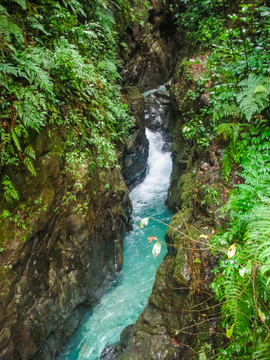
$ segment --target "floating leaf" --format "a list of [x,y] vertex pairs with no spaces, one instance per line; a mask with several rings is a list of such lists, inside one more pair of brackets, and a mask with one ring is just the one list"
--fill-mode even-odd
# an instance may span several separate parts
[[231,245],[227,253],[228,257],[229,258],[233,257],[235,255],[236,251],[236,244],[232,244],[234,245]]
[[265,323],[266,317],[266,315],[259,309],[258,308],[258,313],[260,318],[263,323]]
[[150,243],[154,240],[158,241],[158,239],[154,236],[150,236],[152,237],[148,237],[148,242]]
[[152,252],[152,253],[155,259],[157,256],[158,256],[161,250],[161,246],[160,242],[157,241],[153,247]]
[[226,331],[226,335],[228,339],[231,339],[233,333],[233,329],[235,325],[234,323],[229,330],[228,328]]
[[145,217],[147,218],[143,218],[140,223],[140,227],[142,228],[148,224],[149,218],[150,217]]

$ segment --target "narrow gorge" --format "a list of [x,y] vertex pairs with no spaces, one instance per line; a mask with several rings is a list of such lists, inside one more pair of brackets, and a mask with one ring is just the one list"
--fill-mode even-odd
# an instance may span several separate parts
[[264,0],[117,0],[113,1],[61,0],[2,0],[0,7],[0,98],[1,102],[0,143],[0,356],[1,360],[211,360],[268,360],[270,351],[269,283],[270,125],[270,47],[269,36],[270,3]]

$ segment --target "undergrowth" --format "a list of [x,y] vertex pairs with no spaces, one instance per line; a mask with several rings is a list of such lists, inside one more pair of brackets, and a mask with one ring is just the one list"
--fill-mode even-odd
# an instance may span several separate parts
[[177,17],[179,26],[186,29],[189,40],[207,54],[206,71],[204,75],[205,81],[209,81],[209,99],[208,106],[203,105],[194,118],[191,113],[189,120],[183,125],[184,135],[188,140],[206,149],[212,138],[225,146],[222,170],[223,179],[230,184],[232,171],[238,169],[237,178],[241,180],[236,184],[231,192],[229,201],[222,209],[224,216],[230,219],[228,224],[212,239],[212,247],[220,257],[219,266],[215,271],[216,277],[212,286],[218,299],[222,305],[221,319],[225,335],[229,340],[228,347],[219,350],[215,358],[221,360],[236,359],[269,359],[270,327],[270,192],[270,55],[269,33],[270,29],[270,13],[269,2],[256,0],[243,1],[209,0],[196,1],[182,0],[181,3],[186,7],[186,11]]
[[0,169],[2,198],[17,199],[19,195],[13,184],[7,183],[18,169],[34,176],[38,173],[36,156],[37,150],[35,144],[38,134],[46,128],[47,133],[58,132],[62,134],[63,148],[65,152],[82,151],[94,168],[107,168],[114,165],[117,159],[116,150],[131,126],[132,120],[128,113],[127,106],[121,102],[118,81],[120,79],[119,70],[121,66],[116,54],[118,39],[113,11],[115,6],[120,12],[124,7],[127,18],[131,11],[128,1],[117,0],[112,4],[106,1],[97,0],[89,2],[82,0],[63,1],[43,0],[38,2],[22,0],[2,1],[0,8],[0,99],[1,103],[0,126]]

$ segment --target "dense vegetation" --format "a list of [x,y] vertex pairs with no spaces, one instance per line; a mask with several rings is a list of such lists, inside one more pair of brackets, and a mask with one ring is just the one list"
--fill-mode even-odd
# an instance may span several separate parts
[[[219,233],[212,238],[213,249],[221,249],[217,254],[220,258],[215,281],[212,285],[218,299],[222,305],[222,322],[229,344],[219,351],[218,359],[270,359],[270,289],[269,285],[270,265],[270,37],[270,6],[267,0],[179,0],[172,9],[180,28],[185,29],[189,42],[199,49],[198,53],[207,54],[206,74],[197,80],[197,92],[190,91],[189,96],[194,99],[198,99],[208,83],[209,104],[199,109],[197,114],[189,113],[183,128],[184,136],[205,150],[213,141],[225,142],[227,146],[223,159],[223,177],[229,188],[234,179],[240,179],[230,193],[230,199],[223,209],[223,215],[230,218],[225,228],[219,229]],[[7,208],[18,201],[20,196],[12,180],[18,171],[35,176],[38,171],[36,164],[36,140],[40,133],[45,133],[48,139],[54,131],[60,134],[64,159],[67,166],[89,160],[89,174],[116,164],[117,158],[117,149],[131,124],[126,105],[121,102],[118,83],[121,64],[117,58],[118,34],[129,19],[134,17],[128,1],[118,0],[112,2],[100,0],[40,0],[36,1],[16,0],[2,0],[0,6],[0,99],[1,103],[0,124],[0,161],[1,201],[5,201]],[[113,11],[123,15],[116,24]],[[10,216],[10,212],[6,210],[0,215],[3,219]],[[185,11],[178,12],[178,5],[185,6]],[[148,1],[142,2],[148,7]]]
[[[132,126],[133,121],[125,104],[121,100],[120,88],[121,78],[119,74],[123,65],[118,56],[119,48],[126,49],[120,41],[120,37],[128,23],[140,19],[142,14],[135,14],[128,0],[118,0],[113,2],[97,0],[92,1],[80,0],[63,1],[45,0],[34,1],[20,0],[2,0],[0,6],[0,100],[1,104],[0,121],[0,228],[4,230],[11,221],[18,228],[26,230],[25,218],[30,215],[32,210],[26,211],[26,197],[23,185],[41,173],[39,156],[54,148],[55,156],[61,159],[66,175],[72,178],[78,191],[82,186],[80,179],[82,169],[86,167],[89,177],[105,174],[106,170],[119,164],[119,150],[123,148],[124,140]],[[63,196],[63,204],[76,199],[68,190]],[[141,8],[146,11],[147,2],[140,1]],[[75,208],[86,209],[86,204],[77,204]],[[0,240],[0,245],[7,240],[3,236]],[[28,203],[27,208],[31,209],[33,204]],[[19,221],[17,212],[21,213]],[[31,201],[40,202],[37,198]],[[25,233],[22,238],[26,240]]]
[[0,2],[0,49],[1,53],[0,72],[1,116],[0,125],[0,168],[2,197],[9,203],[18,200],[20,196],[12,181],[15,173],[19,170],[34,176],[37,174],[35,141],[39,133],[61,133],[63,153],[66,158],[67,163],[80,162],[87,158],[91,164],[90,172],[98,168],[106,168],[116,162],[116,144],[119,145],[131,124],[126,105],[121,102],[117,82],[120,77],[118,71],[121,65],[116,56],[118,41],[117,28],[113,11],[119,10],[124,15],[122,22],[133,14],[128,2],[120,0],[111,5],[106,1],[87,1],[83,0],[61,1],[37,1],[13,0]]
[[198,114],[188,114],[183,130],[186,137],[205,150],[213,141],[227,144],[223,159],[222,174],[228,188],[234,182],[229,201],[222,209],[223,216],[230,219],[225,228],[219,229],[218,234],[212,237],[212,243],[216,256],[220,256],[219,267],[215,270],[216,278],[212,286],[218,299],[222,305],[222,323],[225,335],[229,340],[228,346],[219,350],[218,359],[270,359],[270,321],[269,317],[270,293],[269,276],[270,272],[270,133],[270,6],[266,1],[198,0],[186,0],[186,13],[176,16],[179,25],[187,30],[189,41],[199,48],[198,52],[207,54],[206,71],[204,77],[197,80],[197,92],[190,92],[189,97],[198,98],[208,82],[208,90],[209,105],[200,108]]

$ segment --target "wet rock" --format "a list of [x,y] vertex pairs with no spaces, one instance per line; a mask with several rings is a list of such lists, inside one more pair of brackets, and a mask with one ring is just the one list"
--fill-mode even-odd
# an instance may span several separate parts
[[128,343],[133,335],[134,335],[134,324],[132,324],[127,326],[126,326],[122,332],[121,331],[120,340],[120,344],[121,348],[125,349],[127,347]]
[[[181,46],[181,37],[174,27],[173,14],[171,7],[175,1],[165,2],[161,0],[151,1],[147,11],[137,2],[135,6],[134,13],[141,13],[141,24],[130,22],[127,33],[123,36],[123,40],[127,45],[127,49],[124,49],[123,58],[127,58],[126,62],[125,71],[122,75],[123,81],[127,84],[135,84],[142,91],[155,88],[159,85],[169,80],[172,74],[176,61],[178,48]],[[145,23],[142,25],[142,20]]]
[[165,140],[170,139],[170,136],[168,130],[169,119],[171,115],[172,117],[171,108],[170,97],[168,91],[164,89],[163,91],[157,91],[145,97],[145,112],[146,126],[150,129],[154,131],[161,131]]
[[[17,228],[15,223],[7,219],[0,222],[2,236],[6,239],[5,248],[0,255],[0,262],[7,264],[6,269],[1,268],[0,347],[0,360],[8,360],[12,359],[27,360],[53,359],[58,350],[77,327],[85,307],[91,307],[100,297],[122,266],[123,256],[123,237],[130,217],[131,207],[127,188],[118,169],[108,169],[106,173],[99,172],[90,177],[87,170],[90,164],[82,164],[77,180],[66,169],[64,160],[51,142],[58,139],[55,133],[49,140],[42,135],[44,150],[37,160],[38,175],[34,178],[26,178],[18,174],[16,187],[20,189],[21,198],[16,210],[26,227]],[[82,187],[75,186],[78,180],[82,183]]]
[[135,119],[134,125],[130,133],[130,137],[125,142],[125,147],[122,162],[122,171],[124,178],[129,190],[131,190],[143,180],[147,173],[147,161],[149,149],[149,143],[145,134],[144,111],[145,101],[144,103],[144,98],[136,87],[124,87],[123,94],[123,99],[129,106],[132,115]]
[[165,142],[162,148],[162,151],[165,152],[171,152],[172,150],[172,143],[166,142]]
[[101,355],[100,360],[117,360],[119,356],[119,352],[114,345],[110,345],[106,346]]

